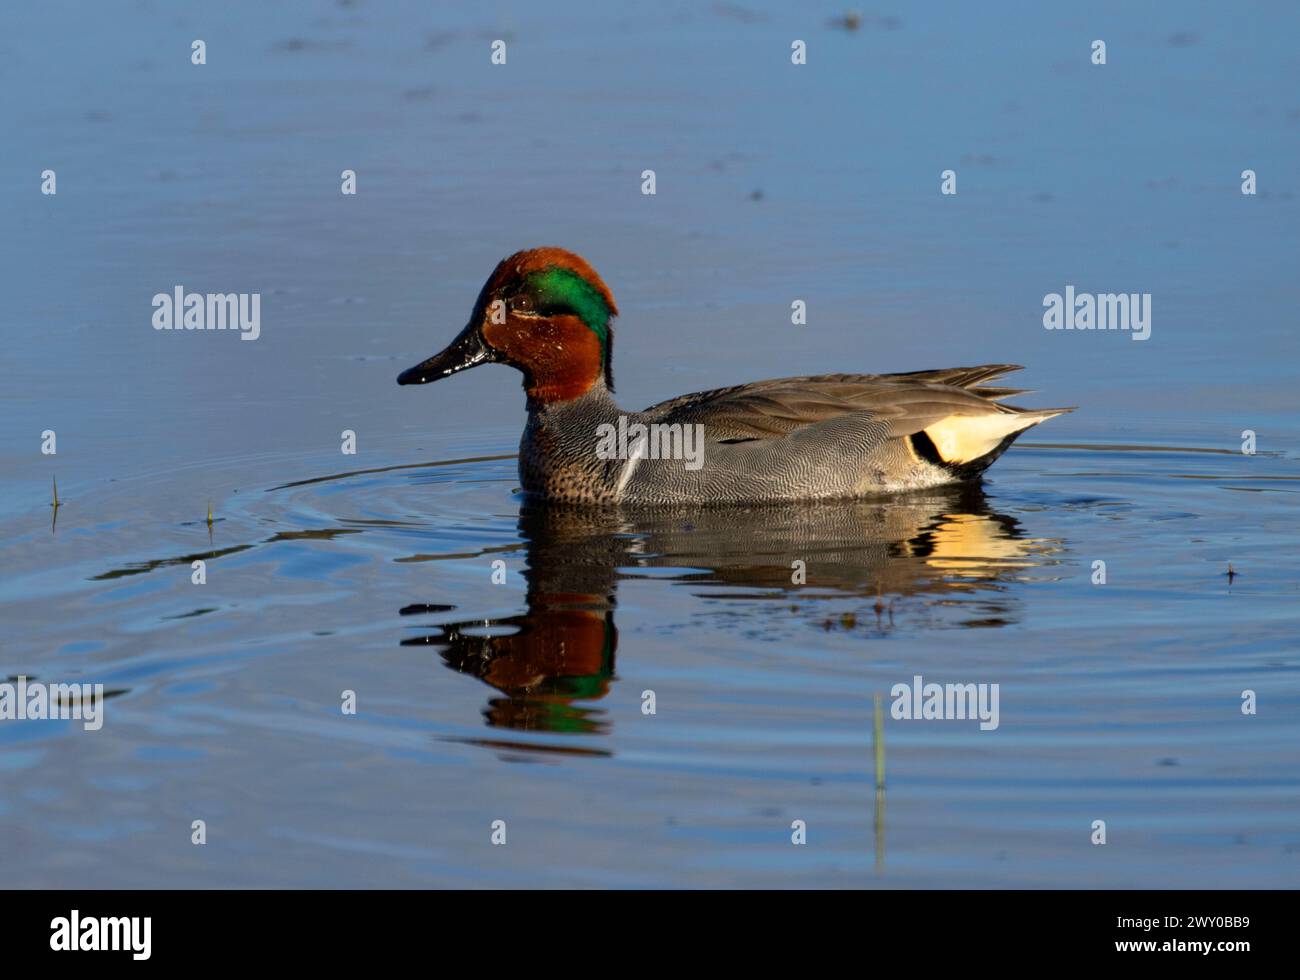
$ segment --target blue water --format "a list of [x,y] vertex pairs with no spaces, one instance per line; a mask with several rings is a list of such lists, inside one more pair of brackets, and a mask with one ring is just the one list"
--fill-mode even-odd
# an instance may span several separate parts
[[[1294,886],[1300,857],[1297,499],[1300,475],[1292,288],[1300,227],[1300,75],[1295,7],[1097,4],[1076,13],[1028,3],[880,7],[849,32],[834,4],[523,4],[492,10],[367,1],[276,4],[50,3],[0,13],[0,260],[4,288],[0,409],[0,676],[103,683],[111,694],[98,733],[67,722],[0,721],[0,881],[16,886]],[[397,388],[394,375],[451,339],[497,259],[535,244],[558,244],[586,255],[618,297],[617,396],[632,409],[687,391],[788,374],[1021,362],[1025,404],[1079,406],[1020,440],[977,488],[842,505],[576,517],[531,509],[517,492],[514,454],[524,417],[517,375],[495,366],[424,388]],[[263,294],[261,337],[153,331],[151,296],[175,288]],[[1065,289],[1152,294],[1152,336],[1043,330],[1043,296]],[[926,681],[1000,684],[1000,726],[890,718],[891,687]],[[877,790],[872,698],[883,703],[883,789]],[[339,194],[341,170],[357,171],[358,195]],[[807,41],[808,64],[790,64],[791,40]],[[207,560],[207,585],[190,584],[193,559]],[[792,560],[808,562],[808,584],[790,583]],[[207,65],[189,63],[193,39],[207,42]],[[57,171],[57,195],[39,193],[44,169]],[[807,302],[808,324],[790,325],[793,300]],[[507,40],[507,65],[489,64],[496,38]],[[938,193],[946,169],[957,171],[957,195]],[[1241,194],[1242,170],[1257,172],[1258,194]],[[357,455],[340,453],[342,430],[357,433]],[[657,194],[640,194],[644,169],[656,170]]]

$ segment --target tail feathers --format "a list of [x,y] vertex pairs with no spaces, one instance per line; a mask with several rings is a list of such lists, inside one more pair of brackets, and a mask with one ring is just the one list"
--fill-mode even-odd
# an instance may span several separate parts
[[914,371],[884,376],[887,380],[914,381],[945,384],[961,388],[970,388],[982,382],[993,380],[1005,374],[1023,369],[1021,365],[1007,364],[990,364],[974,366]]
[[971,393],[992,401],[997,401],[1009,397],[1033,393],[1035,389],[1027,389],[982,385],[965,389]]
[[1039,409],[1027,409],[1014,406],[1003,405],[999,407],[1013,411],[1022,418],[1030,420],[1020,431],[1049,419],[1074,411],[1076,406]]

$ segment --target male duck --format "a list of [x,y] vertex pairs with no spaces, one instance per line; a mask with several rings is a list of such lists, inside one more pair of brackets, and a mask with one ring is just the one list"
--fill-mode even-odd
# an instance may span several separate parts
[[[619,313],[609,289],[585,259],[561,248],[543,247],[519,252],[501,261],[482,289],[466,326],[446,349],[398,375],[398,384],[424,384],[484,363],[503,362],[523,372],[529,416],[520,446],[520,475],[525,491],[546,499],[599,504],[690,504],[829,499],[914,489],[971,479],[983,472],[1023,430],[1071,409],[1024,410],[997,401],[1022,391],[983,384],[1019,367],[1003,364],[880,375],[838,374],[768,380],[680,396],[638,412],[624,412],[612,399],[612,319]],[[610,432],[653,434],[620,453],[610,453]],[[658,449],[681,445],[685,429],[702,438],[691,458]]]

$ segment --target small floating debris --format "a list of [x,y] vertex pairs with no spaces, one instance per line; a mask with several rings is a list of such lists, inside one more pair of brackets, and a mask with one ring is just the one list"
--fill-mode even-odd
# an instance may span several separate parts
[[402,607],[399,611],[399,615],[403,616],[431,614],[446,612],[454,610],[457,606],[450,604],[417,603]]
[[842,29],[851,32],[856,31],[860,28],[862,20],[861,14],[857,11],[850,10],[841,17],[833,18],[830,23],[830,26]]
[[827,25],[832,29],[855,32],[864,27],[887,31],[899,30],[903,25],[902,19],[894,15],[864,14],[856,10],[849,10],[842,15],[830,18]]
[[346,40],[324,41],[299,37],[290,37],[275,42],[272,46],[272,50],[285,52],[322,51],[336,51],[351,48],[351,42]]

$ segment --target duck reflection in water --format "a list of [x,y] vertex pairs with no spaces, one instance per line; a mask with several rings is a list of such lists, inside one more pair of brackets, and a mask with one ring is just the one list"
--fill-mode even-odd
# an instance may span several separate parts
[[[501,694],[491,698],[484,713],[490,727],[570,733],[604,733],[610,724],[604,711],[589,705],[605,697],[614,678],[618,633],[614,618],[618,581],[642,577],[641,569],[678,569],[678,573],[654,577],[695,587],[722,586],[741,591],[694,593],[693,600],[757,600],[781,628],[892,628],[894,599],[929,598],[929,623],[939,608],[958,617],[951,625],[993,627],[1016,621],[1018,600],[1007,588],[1027,568],[1055,563],[1060,542],[1026,537],[1014,518],[994,512],[979,486],[963,486],[880,500],[627,512],[529,504],[520,513],[519,530],[526,549],[526,612],[510,617],[442,624],[427,634],[402,640],[404,646],[435,646],[448,667],[479,678]],[[449,608],[419,604],[401,609],[403,616],[425,615]],[[847,599],[861,610],[828,618],[825,609],[831,599],[840,610]]]

